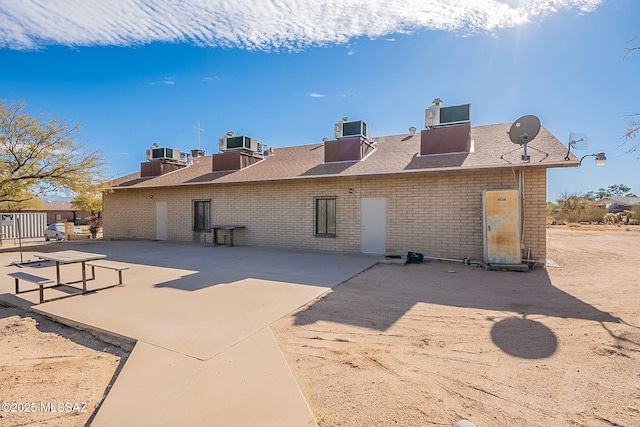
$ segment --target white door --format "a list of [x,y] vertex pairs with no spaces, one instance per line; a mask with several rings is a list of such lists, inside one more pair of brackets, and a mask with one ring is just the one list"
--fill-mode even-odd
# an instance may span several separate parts
[[363,198],[361,201],[361,253],[385,254],[386,250],[386,198]]
[[168,236],[167,227],[168,218],[167,201],[156,201],[156,240],[167,240]]

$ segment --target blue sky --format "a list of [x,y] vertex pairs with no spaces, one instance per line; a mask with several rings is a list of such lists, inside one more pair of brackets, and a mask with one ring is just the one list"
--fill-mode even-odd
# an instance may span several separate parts
[[608,160],[605,167],[596,167],[592,158],[586,158],[581,168],[551,169],[548,174],[548,200],[555,200],[562,191],[583,192],[622,183],[640,195],[639,153],[625,154],[638,140],[624,144],[625,112],[640,112],[640,54],[625,56],[625,48],[640,46],[640,24],[640,2],[633,0],[430,0],[342,0],[270,0],[186,0],[182,2],[140,0],[103,2],[95,0],[73,2],[0,0],[0,99],[26,102],[31,113],[46,112],[82,126],[79,140],[104,152],[112,178],[138,170],[146,149],[154,142],[186,151],[197,146],[196,122],[202,126],[201,147],[208,155],[217,151],[217,139],[228,131],[249,135],[273,147],[315,143],[332,134],[333,124],[343,116],[368,121],[374,137],[408,132],[409,126],[424,127],[424,109],[438,96],[447,105],[472,103],[472,126],[512,122],[524,114],[533,114],[564,143],[568,143],[570,131],[588,134],[589,147],[577,156],[605,150]]

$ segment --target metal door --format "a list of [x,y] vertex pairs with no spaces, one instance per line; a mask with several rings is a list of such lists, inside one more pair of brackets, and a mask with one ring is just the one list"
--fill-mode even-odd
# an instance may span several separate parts
[[167,201],[156,201],[156,240],[167,240],[168,236],[168,226],[167,224],[168,220],[168,216]]
[[363,198],[361,201],[361,253],[385,254],[386,250],[386,198]]
[[485,190],[483,194],[484,252],[484,262],[491,264],[522,264],[520,232],[521,227],[519,194],[519,190],[495,190],[491,191]]

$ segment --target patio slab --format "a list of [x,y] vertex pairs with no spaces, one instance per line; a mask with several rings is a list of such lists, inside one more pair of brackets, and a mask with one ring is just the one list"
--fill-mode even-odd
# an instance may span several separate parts
[[[129,268],[124,274],[124,286],[32,306],[31,309],[70,324],[78,324],[130,338],[139,341],[94,421],[95,425],[129,425],[133,416],[140,421],[132,424],[173,425],[179,424],[198,425],[316,425],[269,328],[272,323],[379,261],[380,256],[244,247],[209,247],[196,244],[161,242],[104,242],[63,248],[106,254],[108,259],[125,263]],[[30,305],[36,301],[37,292],[13,296],[13,281],[3,275],[0,284],[0,298],[13,304]],[[90,282],[89,288],[103,286],[117,280],[114,271],[96,269],[97,280]],[[44,277],[55,277],[55,267],[51,262],[25,267]],[[79,277],[80,266],[64,265],[61,270],[63,280],[73,280]],[[6,262],[10,254],[0,254],[0,271],[4,274],[21,269]],[[131,406],[140,401],[136,416]],[[57,290],[48,290],[52,295],[45,298],[54,297]]]
[[211,360],[201,361],[145,343],[138,343],[134,349],[114,386],[91,424],[104,427],[133,425],[174,426],[184,425],[195,426],[317,426],[314,419],[269,328],[265,328]]

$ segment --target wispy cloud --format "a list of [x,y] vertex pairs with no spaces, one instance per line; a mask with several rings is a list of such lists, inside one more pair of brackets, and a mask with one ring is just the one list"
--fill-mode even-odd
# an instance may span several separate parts
[[313,98],[322,98],[326,96],[323,94],[316,93],[312,93],[308,95]]
[[295,50],[310,46],[345,43],[356,37],[364,36],[374,38],[423,29],[463,32],[489,31],[516,26],[541,19],[562,9],[570,9],[584,13],[593,11],[603,0],[459,0],[455,2],[448,0],[186,0],[178,1],[170,0],[0,0],[0,48],[35,49],[49,45],[80,46],[106,45],[113,46],[128,46],[159,42],[187,42],[206,46],[237,47],[252,50]]
[[164,78],[158,81],[153,81],[148,83],[149,85],[154,86],[161,84],[168,85],[175,85],[175,80],[171,77],[164,77]]

